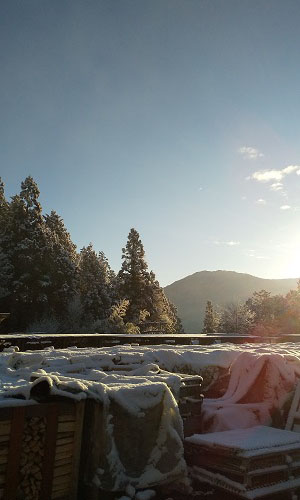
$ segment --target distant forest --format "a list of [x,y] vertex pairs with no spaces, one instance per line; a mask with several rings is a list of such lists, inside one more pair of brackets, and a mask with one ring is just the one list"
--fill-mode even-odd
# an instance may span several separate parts
[[40,192],[37,184],[30,175],[21,184],[21,191],[8,201],[5,196],[4,184],[0,178],[0,312],[11,312],[11,316],[2,328],[17,331],[56,333],[135,333],[162,330],[167,333],[183,332],[182,326],[175,307],[167,298],[153,272],[148,270],[143,245],[135,228],[130,230],[126,246],[122,250],[122,265],[118,274],[112,270],[104,253],[96,253],[91,243],[78,252],[65,226],[62,218],[54,211],[49,214],[43,215],[39,198]]
[[218,332],[257,335],[263,336],[268,335],[295,334],[300,332],[300,279],[296,290],[291,290],[285,295],[271,295],[271,293],[265,290],[254,292],[252,296],[244,302],[228,304],[225,308],[221,309],[214,307],[211,301],[207,301],[205,313],[203,333],[214,333]]

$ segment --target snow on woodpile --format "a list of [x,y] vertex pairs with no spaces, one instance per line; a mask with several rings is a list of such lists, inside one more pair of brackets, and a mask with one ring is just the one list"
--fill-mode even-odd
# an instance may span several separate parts
[[123,406],[137,404],[135,397],[130,403],[124,393],[120,392],[121,387],[124,391],[126,385],[161,384],[169,388],[177,399],[182,376],[177,374],[202,374],[204,378],[204,386],[212,381],[207,379],[213,374],[212,380],[217,379],[221,369],[231,373],[221,398],[215,399],[206,398],[203,407],[203,420],[204,430],[208,432],[270,424],[274,410],[282,408],[287,398],[291,394],[300,375],[300,350],[296,343],[270,344],[221,344],[206,346],[119,346],[103,348],[79,348],[58,349],[48,348],[38,351],[16,352],[11,348],[0,355],[0,397],[3,404],[10,404],[11,398],[20,395],[29,402],[36,380],[47,382],[51,394],[63,394],[78,399],[89,397],[102,401],[108,391],[122,399]]
[[[15,352],[12,347],[0,354],[0,391],[6,391],[27,384],[30,380],[32,372],[43,369],[43,374],[50,374],[90,381],[107,383],[123,377],[139,377],[143,378],[156,377],[161,381],[168,379],[168,383],[174,390],[178,389],[179,380],[175,373],[208,375],[210,370],[227,370],[231,367],[237,371],[244,368],[243,362],[233,363],[240,357],[241,353],[248,353],[249,362],[263,356],[277,355],[278,360],[285,360],[285,369],[281,361],[277,362],[282,364],[280,369],[284,378],[292,377],[293,373],[298,374],[300,363],[300,350],[296,343],[273,344],[228,344],[203,346],[121,346],[98,348],[74,348],[61,349],[47,348],[37,351]],[[208,383],[204,376],[204,386]],[[291,371],[291,375],[287,374],[286,369]],[[232,388],[233,378],[230,383]]]
[[[1,381],[0,398],[2,405],[13,406],[17,400],[30,404],[33,398],[39,401],[50,396],[66,396],[78,400],[87,398],[93,401],[98,409],[95,413],[102,416],[96,421],[91,434],[91,463],[85,478],[97,487],[112,491],[120,491],[130,484],[134,488],[140,489],[186,477],[186,466],[183,450],[183,426],[174,394],[178,398],[181,380],[180,376],[159,369],[158,365],[149,362],[135,363],[128,355],[122,369],[118,370],[118,359],[114,361],[89,350],[78,353],[76,349],[58,352],[52,350],[36,352],[7,352],[0,355],[0,377]],[[105,372],[103,366],[107,368],[107,363],[111,369]]]
[[294,449],[299,450],[300,444],[300,438],[298,433],[287,431],[284,432],[264,426],[256,426],[254,429],[232,430],[220,433],[215,433],[199,435],[199,434],[186,438],[186,441],[215,450],[217,446],[229,451],[230,455],[234,452],[241,452],[239,456],[252,457],[264,454],[268,454],[277,448],[285,446],[290,450]]
[[294,390],[297,380],[300,375],[300,360],[292,356],[275,353],[263,354],[257,354],[247,351],[240,354],[231,366],[229,383],[226,393],[218,399],[205,399],[202,410],[203,431],[208,432],[216,432],[240,428],[249,428],[260,424],[271,425],[273,412],[281,410]]
[[144,488],[164,482],[173,481],[186,475],[186,465],[183,454],[183,434],[182,423],[176,402],[170,390],[162,383],[146,383],[139,386],[129,385],[125,387],[111,387],[107,390],[102,414],[93,420],[96,431],[92,430],[92,437],[97,432],[100,436],[101,447],[97,448],[88,467],[86,478],[102,489],[113,491],[125,489],[128,484],[137,489]]

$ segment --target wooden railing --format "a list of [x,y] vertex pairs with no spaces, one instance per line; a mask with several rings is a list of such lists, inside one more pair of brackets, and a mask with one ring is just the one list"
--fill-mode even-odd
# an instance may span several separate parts
[[136,335],[126,334],[50,334],[37,333],[35,334],[15,333],[4,335],[0,335],[0,351],[11,346],[18,346],[21,351],[42,349],[46,347],[53,346],[56,348],[65,348],[75,346],[82,348],[87,347],[104,347],[120,345],[160,345],[164,344],[175,345],[209,345],[226,342],[239,344],[244,343],[265,343],[272,344],[286,342],[300,342],[300,334],[296,334],[277,336],[270,336],[266,337],[231,334],[143,334]]

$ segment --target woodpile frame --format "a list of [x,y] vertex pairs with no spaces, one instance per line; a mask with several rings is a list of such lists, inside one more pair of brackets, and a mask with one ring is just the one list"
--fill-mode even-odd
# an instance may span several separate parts
[[[203,440],[202,444],[197,443],[197,436],[185,439],[185,455],[191,477],[196,481],[207,483],[226,493],[245,500],[253,500],[268,497],[274,497],[279,494],[284,494],[286,499],[294,498],[294,492],[300,488],[300,437],[295,433],[295,439],[292,443],[289,436],[293,433],[284,430],[260,426],[248,429],[246,431],[255,433],[256,429],[260,429],[260,436],[265,432],[272,433],[274,443],[267,447],[263,444],[260,448],[259,442],[252,448],[248,448],[249,444],[244,446],[239,442],[240,449],[236,447],[235,432],[239,434],[241,430],[205,434],[201,436]],[[222,444],[222,434],[230,436],[232,447]],[[207,437],[207,443],[203,442]],[[286,435],[286,442],[283,441]]]
[[198,376],[189,376],[183,378],[181,385],[178,403],[179,410],[183,421],[184,435],[186,437],[202,432],[201,423],[201,409],[203,400],[203,396],[201,393],[201,387],[202,377]]
[[64,401],[11,407],[0,408],[0,498],[6,500],[75,500],[77,496],[78,472],[79,466],[84,406],[84,402],[65,401]]

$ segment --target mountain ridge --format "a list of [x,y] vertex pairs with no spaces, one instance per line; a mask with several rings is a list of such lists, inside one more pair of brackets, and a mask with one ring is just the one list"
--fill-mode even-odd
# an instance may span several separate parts
[[178,310],[178,314],[187,333],[197,333],[201,332],[203,324],[204,313],[207,300],[211,300],[214,306],[218,306],[223,307],[230,302],[245,301],[256,291],[264,289],[274,295],[281,294],[285,295],[288,291],[297,287],[298,278],[284,278],[278,279],[260,278],[247,273],[242,273],[224,270],[210,271],[205,270],[196,272],[172,283],[164,288],[167,297],[174,303]]

